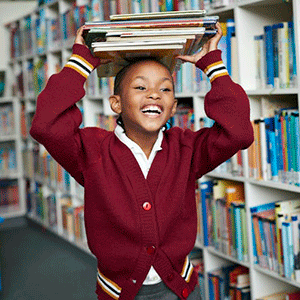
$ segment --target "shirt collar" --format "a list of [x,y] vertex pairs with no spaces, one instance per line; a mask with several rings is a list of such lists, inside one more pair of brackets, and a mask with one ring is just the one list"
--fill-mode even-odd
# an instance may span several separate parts
[[[137,144],[129,138],[127,136],[123,128],[119,125],[117,125],[114,131],[115,134],[119,139],[122,142],[129,148],[135,152],[138,153],[143,152],[139,145]],[[152,152],[156,152],[163,149],[161,148],[163,137],[163,130],[162,128],[159,132],[157,139],[152,149],[151,154]]]

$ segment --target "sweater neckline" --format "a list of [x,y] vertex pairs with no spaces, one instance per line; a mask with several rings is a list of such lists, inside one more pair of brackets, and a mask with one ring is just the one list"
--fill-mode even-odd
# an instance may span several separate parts
[[165,133],[162,142],[162,150],[157,153],[153,161],[148,174],[147,178],[145,178],[139,165],[130,149],[123,143],[114,135],[113,141],[114,145],[113,149],[123,168],[124,174],[126,174],[127,178],[130,182],[133,189],[139,201],[143,201],[150,196],[154,200],[158,187],[162,178],[163,171],[164,171],[167,158],[168,149],[168,145],[165,139]]

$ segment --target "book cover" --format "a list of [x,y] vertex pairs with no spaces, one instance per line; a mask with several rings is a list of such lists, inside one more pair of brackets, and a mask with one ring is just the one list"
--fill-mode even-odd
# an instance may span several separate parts
[[173,3],[168,3],[170,2],[169,0],[165,3],[167,3],[167,10],[169,11],[161,12],[150,12],[142,13],[115,15],[111,15],[110,18],[111,21],[130,20],[140,20],[159,19],[168,18],[168,19],[181,17],[179,18],[196,18],[203,17],[207,14],[205,10],[188,10],[182,11],[174,10],[173,12]]
[[118,48],[116,47],[112,50],[99,48],[94,50],[96,57],[113,59],[113,62],[100,66],[97,70],[98,77],[111,77],[116,75],[119,70],[120,70],[130,62],[136,58],[145,57],[154,57],[160,61],[164,64],[169,68],[171,72],[175,72],[177,61],[176,56],[181,55],[184,49],[182,45],[156,45],[150,46],[140,46],[133,49],[132,48],[128,51],[122,47]]

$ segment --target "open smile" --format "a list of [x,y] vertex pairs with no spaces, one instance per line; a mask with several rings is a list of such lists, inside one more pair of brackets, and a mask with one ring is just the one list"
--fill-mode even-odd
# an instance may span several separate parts
[[159,116],[162,112],[162,108],[160,106],[156,105],[147,105],[143,107],[141,111],[142,111],[143,114],[150,116]]

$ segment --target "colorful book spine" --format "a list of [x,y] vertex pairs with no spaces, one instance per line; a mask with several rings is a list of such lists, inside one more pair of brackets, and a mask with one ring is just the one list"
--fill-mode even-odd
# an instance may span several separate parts
[[227,51],[227,68],[229,75],[232,75],[232,63],[231,65],[232,55],[231,39],[235,34],[235,24],[233,19],[228,19],[226,23],[227,31],[226,37]]
[[267,87],[269,88],[273,88],[274,86],[274,56],[273,41],[272,30],[272,26],[265,26],[264,29],[265,40],[266,48],[265,46],[266,52],[266,56],[267,76]]
[[249,177],[265,181],[270,180],[300,186],[299,175],[299,113],[296,108],[274,110],[274,116],[272,117],[257,119],[252,122],[254,130],[255,141],[248,150]]
[[257,88],[291,88],[296,87],[297,70],[296,69],[295,43],[294,30],[294,25],[293,20],[289,22],[282,22],[270,25],[264,27],[264,35],[254,35],[255,54],[256,60],[256,84]]
[[297,74],[296,57],[295,40],[294,27],[294,23],[295,22],[291,21],[289,22],[288,23],[288,31],[289,51],[289,68],[290,78],[289,76],[290,87],[292,88],[297,86],[296,82]]

